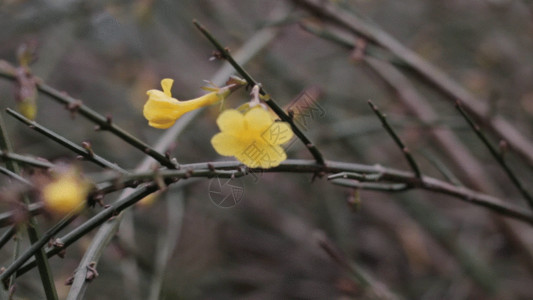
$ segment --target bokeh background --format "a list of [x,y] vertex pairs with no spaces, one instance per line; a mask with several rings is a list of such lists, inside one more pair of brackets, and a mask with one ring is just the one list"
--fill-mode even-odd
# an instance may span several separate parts
[[[100,276],[90,284],[85,299],[147,299],[160,287],[160,299],[375,299],[368,289],[388,290],[404,299],[533,299],[531,284],[533,269],[531,228],[519,226],[511,233],[500,219],[484,210],[449,197],[416,190],[402,193],[358,192],[331,185],[326,179],[297,174],[258,174],[240,179],[245,195],[235,207],[219,208],[209,199],[209,179],[201,180],[169,190],[151,205],[135,207],[127,225],[123,224],[98,265]],[[408,169],[403,157],[366,103],[369,98],[381,107],[411,150],[425,174],[443,178],[434,161],[446,166],[467,185],[469,181],[427,134],[433,129],[453,131],[460,139],[483,169],[495,194],[523,205],[517,192],[485,148],[450,104],[429,88],[412,80],[418,91],[438,113],[437,121],[428,125],[415,118],[366,64],[350,60],[350,51],[305,31],[298,22],[304,20],[321,24],[287,1],[276,0],[116,1],[26,1],[8,0],[0,1],[0,58],[16,65],[16,50],[22,43],[36,44],[38,59],[30,66],[33,73],[50,85],[73,96],[100,113],[112,116],[114,122],[149,144],[154,144],[163,132],[149,127],[141,113],[148,89],[158,88],[161,78],[174,78],[173,96],[185,100],[202,94],[203,80],[210,80],[224,62],[210,59],[213,48],[191,23],[196,18],[234,52],[266,26],[278,29],[276,37],[246,64],[246,69],[284,106],[307,87],[318,86],[323,91],[317,101],[326,114],[312,118],[306,132],[328,159]],[[331,2],[373,22],[442,70],[493,107],[494,114],[503,115],[530,138],[533,109],[533,8],[528,0],[459,0],[441,1],[347,0]],[[66,109],[40,94],[36,121],[77,143],[89,140],[97,153],[127,169],[133,169],[145,155],[106,132],[94,132],[94,125],[77,115],[74,119]],[[218,130],[215,123],[220,106],[208,107],[179,137],[169,151],[182,163],[220,160],[209,141]],[[76,155],[4,115],[17,153],[31,154],[53,160],[73,160]],[[88,235],[68,249],[65,259],[51,258],[58,291],[64,297],[69,290],[64,281],[72,274],[92,237]],[[36,269],[17,280],[16,299],[39,299],[43,297]],[[531,171],[511,152],[505,157],[528,188],[533,177]],[[1,79],[0,84],[0,108],[15,107],[12,82]],[[224,107],[237,107],[250,98],[244,89],[230,96]],[[311,158],[305,148],[296,141],[288,150],[289,158]],[[88,175],[97,178],[102,170],[86,162],[79,162]],[[0,251],[1,265],[9,265],[12,248],[9,244]],[[370,283],[363,282],[346,269],[347,264],[365,274]],[[323,247],[335,248],[343,258],[340,264]],[[53,225],[52,219],[40,218],[43,229]],[[78,225],[95,212],[89,212],[68,228]],[[117,195],[109,195],[103,200],[111,202]],[[1,177],[2,186],[7,186],[6,177]]]

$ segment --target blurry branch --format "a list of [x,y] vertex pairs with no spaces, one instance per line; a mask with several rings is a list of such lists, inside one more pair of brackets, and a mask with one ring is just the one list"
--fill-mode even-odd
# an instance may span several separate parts
[[411,154],[409,150],[402,141],[388,122],[385,115],[381,113],[378,107],[370,100],[367,101],[369,105],[381,121],[383,126],[398,146],[404,155],[410,166],[415,173],[416,177],[421,178],[421,173],[417,164]]
[[374,44],[389,51],[402,61],[399,66],[404,67],[416,73],[419,77],[445,96],[454,104],[458,99],[464,106],[466,111],[471,114],[479,121],[490,128],[498,137],[506,141],[511,149],[515,151],[533,167],[533,143],[528,139],[506,120],[497,116],[490,116],[488,106],[482,101],[474,96],[440,70],[413,52],[382,30],[364,20],[360,17],[337,8],[328,1],[314,0],[290,0],[294,3],[310,11],[314,14],[333,23]]
[[1,173],[13,179],[28,186],[32,186],[32,183],[27,180],[21,176],[16,173],[13,172],[6,168],[2,167],[0,167],[0,173]]
[[[37,247],[36,249],[28,258],[34,255],[37,264],[40,277],[47,300],[53,300],[57,299],[57,292],[55,288],[55,284],[48,260],[45,255],[44,251],[41,247]],[[39,238],[39,234],[37,230],[38,226],[36,219],[32,216],[30,216],[26,225],[26,229],[32,246],[37,245]],[[2,115],[0,114],[0,149],[6,152],[11,152],[12,148]],[[4,282],[6,290],[10,291],[14,284],[15,276],[7,275],[5,277],[3,272],[0,282]],[[6,165],[8,170],[15,174],[19,174],[20,170],[18,165],[15,161],[7,160]],[[15,240],[14,263],[18,260],[19,248],[20,247],[19,240]],[[28,207],[30,203],[28,196],[24,195],[22,198],[23,206]]]
[[71,141],[45,127],[34,121],[28,119],[22,115],[11,109],[7,107],[6,112],[17,119],[27,125],[32,129],[40,133],[70,150],[84,158],[86,160],[93,162],[98,165],[102,167],[111,169],[117,171],[121,173],[128,173],[128,172],[115,164],[109,161],[94,153],[89,144],[85,142],[82,144],[86,147],[79,146]]
[[17,230],[16,226],[12,226],[6,230],[2,235],[0,238],[0,249],[13,237]]
[[[288,160],[282,162],[279,166],[268,169],[249,169],[240,163],[233,161],[187,164],[182,165],[180,170],[164,170],[139,172],[128,175],[122,175],[108,179],[109,185],[102,185],[101,191],[106,189],[113,185],[118,186],[128,186],[133,187],[142,183],[157,181],[156,178],[164,179],[166,184],[171,184],[179,180],[195,177],[210,178],[215,176],[225,178],[243,177],[253,171],[280,173],[315,173],[338,174],[332,177],[332,181],[344,179],[345,174],[357,173],[362,174],[380,174],[379,183],[405,184],[411,189],[421,189],[451,196],[475,205],[487,208],[497,213],[533,224],[533,214],[527,210],[506,202],[513,202],[509,199],[502,199],[475,191],[464,187],[459,187],[438,179],[426,176],[418,177],[413,173],[385,167],[368,165],[328,161],[327,167],[314,163],[308,160]],[[368,181],[377,181],[371,176]]]
[[[46,256],[51,257],[63,251],[69,246],[92,230],[116,215],[126,208],[132,205],[147,195],[157,190],[157,185],[149,185],[136,190],[134,193],[113,203],[93,217],[74,229],[63,237],[59,238],[61,242],[61,246],[55,246],[46,251]],[[16,272],[17,277],[23,274],[36,266],[35,260],[28,262],[26,265],[22,266],[38,248],[42,247],[63,228],[72,218],[67,216],[61,221],[45,233],[38,243],[33,245],[24,252],[19,259],[7,268],[0,276],[0,282],[8,276]]]
[[[484,193],[497,194],[502,194],[498,190],[498,186],[492,179],[487,176],[487,173],[477,159],[471,154],[469,150],[454,133],[449,130],[439,130],[433,129],[429,133],[439,147],[439,151],[443,151],[452,164],[463,174],[462,178],[468,185]],[[392,94],[414,115],[425,123],[434,122],[439,116],[427,102],[420,95],[412,85],[410,81],[391,65],[368,56],[364,56],[364,61],[373,72],[377,74],[390,89]],[[501,227],[509,242],[519,249],[526,264],[531,272],[533,272],[533,251],[517,224],[505,219],[494,216],[494,221]],[[456,180],[451,180],[452,183],[458,185]]]
[[400,207],[419,223],[423,229],[429,233],[437,241],[454,256],[465,271],[473,280],[476,283],[486,291],[495,296],[498,290],[498,278],[488,261],[484,261],[477,251],[475,251],[463,244],[456,238],[456,232],[446,219],[435,209],[420,201],[412,201],[413,199],[402,197],[399,202]]
[[485,135],[481,130],[479,126],[471,119],[466,111],[462,107],[461,103],[457,102],[455,106],[464,118],[475,133],[483,143],[487,147],[494,158],[502,168],[505,172],[511,181],[517,188],[526,200],[529,206],[533,209],[533,199],[529,192],[527,191],[513,171],[510,168],[505,161],[502,153],[498,152],[498,151],[491,143]]
[[[39,91],[49,96],[53,99],[65,105],[67,109],[73,113],[78,113],[97,125],[97,130],[104,130],[108,131],[129,144],[145,153],[153,158],[161,164],[169,168],[176,168],[176,163],[169,158],[154,149],[147,144],[141,141],[123,129],[114,124],[110,117],[105,117],[83,104],[81,100],[74,99],[63,92],[61,92],[51,87],[38,79],[36,84]],[[0,77],[1,77],[11,80],[16,80],[15,74],[10,72],[10,68],[5,67],[7,63],[2,63],[0,60]]]
[[421,152],[425,157],[448,181],[456,186],[461,186],[463,185],[459,179],[453,173],[444,162],[443,162],[433,153],[427,150],[422,150]]
[[327,253],[330,258],[334,261],[342,268],[353,276],[362,287],[369,299],[381,299],[392,300],[399,299],[398,296],[394,295],[383,283],[379,282],[372,278],[357,265],[348,259],[344,253],[339,249],[323,234],[319,234],[316,238],[319,246]]
[[35,167],[47,169],[53,167],[54,165],[48,161],[42,158],[37,158],[9,152],[4,151],[0,150],[0,160],[3,161],[7,161],[9,160],[14,161],[20,164],[29,165]]
[[[0,228],[13,224],[13,220],[14,212],[12,211],[10,212],[5,212],[0,214]],[[42,213],[43,209],[43,204],[39,202],[37,203],[32,203],[28,205],[26,212],[33,216]]]
[[[88,282],[86,280],[86,267],[88,263],[94,266],[97,264],[103,250],[117,230],[123,215],[121,214],[115,218],[106,223],[100,228],[79,265],[78,271],[74,274],[73,284],[67,299],[77,299],[83,297]],[[236,55],[234,62],[239,61],[242,65],[252,58],[270,42],[277,34],[278,30],[274,28],[265,28],[253,34],[255,35],[247,41]],[[161,151],[173,143],[189,123],[199,114],[201,110],[197,110],[189,113],[177,120],[176,124],[160,138],[155,148]],[[214,77],[212,81],[215,85],[219,85],[227,79],[232,74],[232,69],[224,65]],[[135,170],[140,171],[145,171],[150,169],[152,162],[148,159],[144,159]],[[130,197],[130,191],[124,191],[118,199],[124,199]],[[288,14],[284,8],[279,14]]]
[[167,208],[167,222],[166,231],[164,234],[160,234],[157,242],[156,253],[154,257],[154,273],[152,277],[152,281],[150,288],[148,300],[156,300],[161,299],[161,290],[166,269],[169,261],[180,237],[184,211],[184,191],[178,191],[176,196],[171,198],[169,194],[164,195]]
[[274,100],[270,94],[268,94],[266,90],[246,72],[242,66],[234,59],[227,48],[223,47],[221,43],[202,25],[195,20],[193,23],[204,36],[210,41],[220,54],[220,56],[231,64],[234,68],[247,82],[249,86],[260,86],[260,90],[259,92],[264,98],[265,103],[279,116],[282,121],[289,123],[294,133],[303,143],[310,152],[318,164],[324,165],[325,163],[323,156],[321,153],[302,131],[297,127],[292,117],[287,114]]
[[[419,178],[412,173],[376,166],[327,161],[327,168],[310,160],[287,160],[277,167],[261,171],[266,172],[311,173],[329,172],[333,174],[345,172],[349,173],[372,174],[377,173],[382,174],[381,180],[388,182],[403,183],[412,188],[418,188],[452,196],[469,203],[487,208],[492,211],[511,218],[533,225],[533,214],[529,211],[504,202],[503,200],[462,187],[458,187],[434,178],[423,176]],[[170,184],[178,179],[184,179],[194,177],[210,178],[214,176],[233,178],[247,175],[245,166],[238,162],[221,162],[201,163],[182,165],[180,170],[160,170],[156,172],[144,172],[123,176],[119,184],[125,185],[129,182],[153,181],[155,176],[167,179],[165,183]],[[46,252],[49,257],[55,255],[91,230],[97,227],[147,195],[160,188],[154,183],[148,186],[144,186],[131,194],[117,201],[60,239],[65,246],[58,248],[54,248]],[[20,275],[33,267],[35,263],[31,262],[21,268],[17,274]]]

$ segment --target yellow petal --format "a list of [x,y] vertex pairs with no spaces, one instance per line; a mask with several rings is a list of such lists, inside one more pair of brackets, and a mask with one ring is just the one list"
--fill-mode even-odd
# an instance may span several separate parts
[[148,120],[150,125],[153,126],[152,124],[163,124],[168,125],[166,128],[170,127],[174,122],[179,115],[179,103],[176,99],[166,96],[162,91],[155,90],[148,91],[149,98],[145,105],[144,104],[143,113],[144,117]]
[[266,142],[271,145],[280,145],[290,140],[293,136],[293,132],[289,124],[284,122],[274,122],[271,126],[266,129],[261,135]]
[[228,109],[230,110],[226,110],[220,114],[216,121],[218,126],[221,131],[235,135],[240,135],[244,129],[244,117],[239,111],[232,109]]
[[242,152],[242,143],[238,137],[222,132],[217,134],[211,139],[211,143],[216,152],[221,155],[226,156],[234,156],[240,152]]
[[174,80],[169,78],[166,78],[161,81],[161,84],[164,94],[169,97],[173,96],[171,94],[171,89]]
[[273,121],[268,111],[259,106],[253,108],[244,115],[245,123],[249,128],[255,132],[262,132],[268,128],[273,122]]
[[167,129],[174,125],[174,124],[176,120],[172,120],[168,122],[164,122],[158,123],[154,121],[149,121],[149,126],[160,129]]

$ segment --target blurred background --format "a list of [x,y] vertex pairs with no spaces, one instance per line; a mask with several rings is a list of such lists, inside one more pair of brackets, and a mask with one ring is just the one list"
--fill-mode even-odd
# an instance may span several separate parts
[[[503,220],[481,208],[444,196],[422,191],[391,193],[352,190],[331,185],[324,177],[313,180],[311,175],[259,173],[237,180],[245,193],[237,205],[223,209],[210,200],[210,179],[199,180],[170,189],[153,203],[135,207],[129,221],[123,224],[98,265],[100,276],[90,284],[85,299],[312,299],[386,299],[387,291],[405,299],[533,299],[533,239],[531,228]],[[184,101],[204,93],[200,89],[224,63],[210,58],[214,49],[192,24],[194,18],[203,24],[234,53],[264,28],[272,28],[277,35],[245,65],[247,70],[282,105],[287,105],[304,89],[316,85],[323,91],[315,101],[324,114],[315,114],[304,129],[327,159],[410,170],[403,157],[366,103],[371,98],[383,111],[413,153],[425,174],[445,180],[436,164],[445,166],[464,184],[475,189],[489,186],[491,194],[525,204],[490,154],[450,103],[426,86],[412,80],[414,87],[438,117],[431,123],[421,122],[367,64],[350,59],[351,51],[303,30],[300,21],[322,24],[288,1],[275,0],[93,1],[32,1],[0,0],[0,58],[17,65],[16,52],[21,44],[36,45],[37,60],[30,66],[33,73],[48,84],[73,96],[147,143],[154,145],[164,131],[149,127],[141,112],[149,89],[159,89],[161,78],[174,78],[173,96]],[[486,99],[495,113],[511,120],[521,132],[530,137],[533,112],[533,7],[530,1],[506,0],[395,1],[391,0],[341,0],[330,2],[369,20],[451,76],[479,98]],[[127,169],[133,169],[145,155],[107,132],[95,132],[93,124],[40,94],[36,121],[77,143],[89,140],[95,152]],[[215,121],[221,107],[215,105],[202,112],[177,139],[169,151],[181,164],[219,160],[209,141],[218,130]],[[16,152],[39,156],[52,160],[73,160],[75,155],[4,114]],[[91,239],[92,233],[68,248],[65,259],[50,259],[60,297],[69,293],[64,281],[72,275]],[[430,134],[434,129],[454,133],[461,148],[468,150],[470,166],[454,164]],[[16,299],[40,299],[44,296],[36,269],[17,280]],[[531,170],[511,152],[505,157],[527,187],[533,178]],[[0,83],[0,108],[15,107],[13,83],[2,79]],[[234,108],[250,99],[244,88],[230,96],[224,108]],[[288,148],[288,158],[311,159],[308,151],[297,141]],[[1,265],[8,265],[12,256],[10,243],[0,251]],[[79,163],[89,176],[97,176],[101,169],[87,162]],[[480,167],[483,178],[470,178],[463,168]],[[97,207],[66,229],[65,233],[102,208]],[[52,220],[39,218],[44,229],[52,225]],[[106,197],[105,202],[115,201],[113,194]],[[2,187],[8,184],[2,175]]]

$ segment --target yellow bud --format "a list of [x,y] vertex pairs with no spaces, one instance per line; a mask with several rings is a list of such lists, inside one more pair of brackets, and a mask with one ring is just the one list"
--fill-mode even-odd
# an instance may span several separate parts
[[80,177],[75,170],[71,170],[59,175],[56,178],[42,188],[41,194],[46,210],[57,216],[64,216],[71,212],[79,212],[84,208],[89,191],[90,188],[88,183]]

